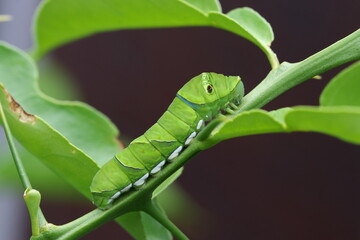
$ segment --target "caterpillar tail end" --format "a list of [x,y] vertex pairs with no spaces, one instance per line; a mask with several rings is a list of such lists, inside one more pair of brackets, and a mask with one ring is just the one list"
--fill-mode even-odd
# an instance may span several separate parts
[[129,179],[123,171],[119,171],[119,165],[116,159],[112,159],[103,166],[100,169],[95,175],[92,181],[90,188],[93,198],[93,203],[100,209],[104,210],[110,208],[115,200],[124,192],[119,190],[125,188],[131,183]]
[[102,210],[106,210],[110,208],[113,204],[113,199],[111,198],[116,192],[117,191],[112,191],[110,192],[92,192],[93,200],[93,204],[98,208]]

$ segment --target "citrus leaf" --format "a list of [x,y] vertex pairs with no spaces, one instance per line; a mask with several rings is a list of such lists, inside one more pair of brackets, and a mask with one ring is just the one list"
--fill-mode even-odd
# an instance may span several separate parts
[[[21,146],[18,144],[17,149],[24,165],[28,176],[31,180],[32,185],[44,195],[47,199],[66,202],[72,202],[82,200],[79,192],[75,190],[72,186],[56,175],[46,167],[35,157],[29,153]],[[0,127],[0,187],[4,185],[16,187],[19,191],[23,191],[19,179],[13,159],[8,147],[6,141],[2,142],[1,136],[2,132]]]
[[298,131],[305,132],[314,132],[326,134],[354,144],[360,144],[360,107],[341,106],[327,107],[318,107],[301,106],[297,107],[279,109],[275,111],[268,112],[261,110],[253,110],[241,113],[226,119],[218,127],[213,130],[210,137],[210,141],[214,144],[226,139],[243,136],[269,133],[290,132],[294,132]]
[[[59,101],[51,98],[40,92],[37,83],[37,69],[31,58],[20,50],[0,41],[0,98],[13,135],[24,147],[50,169],[73,186],[90,200],[91,200],[90,185],[94,176],[102,164],[109,160],[114,154],[120,150],[120,146],[116,139],[117,131],[113,124],[103,115],[87,105],[79,102]],[[157,221],[150,219],[144,222],[138,219],[138,223],[155,225],[159,228],[164,228]],[[122,217],[116,219],[120,224],[124,224]],[[166,235],[159,235],[159,239],[168,239]],[[126,224],[124,228],[133,234]],[[152,234],[161,234],[161,230]]]
[[9,123],[12,133],[27,150],[39,158],[42,162],[56,173],[64,178],[70,183],[79,191],[86,196],[90,198],[90,191],[88,186],[90,185],[92,178],[98,169],[98,166],[83,152],[70,143],[64,136],[50,126],[42,119],[36,116],[28,114],[11,96],[1,83],[0,88],[0,100],[3,105],[4,111]]
[[283,124],[277,119],[267,112],[263,110],[256,109],[238,114],[227,119],[221,124],[216,128],[212,132],[210,137],[212,141],[219,142],[226,139],[243,136],[260,134],[269,133],[280,132],[284,132],[285,128]]
[[24,110],[41,118],[53,128],[61,133],[64,137],[94,160],[101,165],[110,159],[120,148],[119,144],[116,139],[118,131],[108,118],[88,105],[80,102],[61,101],[48,97],[40,91],[37,83],[38,75],[37,69],[31,58],[28,55],[5,43],[0,43],[0,71],[1,77],[0,81],[13,98],[19,103]]
[[226,14],[221,13],[221,6],[217,0],[141,0],[134,1],[116,0],[96,1],[98,0],[79,0],[75,1],[67,0],[45,0],[40,4],[35,20],[34,27],[35,42],[34,57],[39,58],[51,50],[69,42],[101,32],[128,29],[151,28],[177,27],[192,26],[211,26],[220,28],[234,33],[247,39],[255,44],[263,50],[268,57],[273,67],[277,67],[278,63],[276,56],[270,48],[271,43],[274,39],[273,31],[269,23],[255,11],[250,8],[238,8]]
[[206,13],[210,11],[216,11],[221,12],[221,6],[218,0],[180,0],[180,2],[188,3],[189,4],[193,7],[198,9],[200,11]]
[[229,17],[238,23],[239,25],[256,39],[264,45],[270,46],[274,39],[274,34],[270,24],[262,17],[259,13],[252,9],[247,7],[242,8],[238,8],[233,10],[226,14]]
[[360,144],[360,107],[319,107],[321,108],[313,107],[299,107],[288,113],[285,117],[285,121],[287,125],[289,131],[308,131],[321,133],[329,135],[340,139],[347,142],[355,144]]
[[339,106],[343,105],[354,106],[360,106],[360,99],[359,95],[360,87],[360,62],[356,62],[341,72],[330,81],[323,91],[320,97],[320,105],[325,106]]
[[132,212],[120,217],[122,221],[122,226],[126,228],[135,239],[140,240],[156,240],[160,239],[169,240],[173,239],[169,231],[167,230],[158,223],[150,216],[144,212]]
[[97,33],[107,31],[126,29],[166,27],[191,26],[206,26],[208,21],[205,15],[199,10],[187,2],[189,2],[199,7],[200,1],[157,0],[139,0],[135,1],[113,0],[100,1],[96,0],[79,0],[75,1],[69,0],[46,0],[40,5],[35,23],[35,33],[37,46],[35,56],[41,56],[50,50],[65,43]]
[[279,64],[275,53],[271,50],[270,45],[274,39],[274,35],[271,27],[269,23],[259,14],[251,8],[243,7],[245,8],[238,8],[231,11],[227,14],[216,12],[209,12],[209,18],[213,26],[219,28],[232,32],[252,42],[260,48],[267,56],[273,67],[277,67]]
[[168,178],[164,181],[156,188],[152,194],[152,198],[154,198],[156,197],[166,189],[182,174],[183,170],[183,168],[181,168],[178,170]]

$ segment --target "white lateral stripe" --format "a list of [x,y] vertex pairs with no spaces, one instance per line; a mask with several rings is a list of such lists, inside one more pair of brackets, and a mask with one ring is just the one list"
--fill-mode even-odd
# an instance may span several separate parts
[[149,173],[147,173],[138,180],[134,183],[134,186],[138,187],[144,184],[145,180],[149,177]]
[[165,160],[162,161],[153,168],[150,172],[150,174],[154,174],[160,171],[163,166],[164,166],[165,162]]
[[160,166],[161,167],[165,165],[166,161],[164,160],[160,162],[157,166]]
[[189,137],[194,138],[197,134],[198,133],[195,132],[191,133]]
[[179,154],[174,152],[169,156],[168,160],[170,160],[170,161],[176,158],[176,156],[177,158]]
[[155,167],[150,171],[150,175],[151,173],[152,175],[158,173],[161,169],[161,167]]
[[168,160],[171,160],[177,157],[181,151],[183,147],[184,146],[180,146],[175,150],[174,151],[168,158]]
[[193,139],[193,137],[194,139],[197,133],[196,132],[192,132],[194,133],[191,133],[187,139],[186,138],[185,145],[191,144],[190,143]]
[[200,120],[199,121],[196,128],[198,130],[201,128],[204,122],[202,119]]
[[189,145],[193,139],[194,138],[188,138],[185,143],[185,145]]
[[134,184],[135,187],[139,187],[143,185],[145,182],[146,181],[142,179],[138,179],[140,180],[137,180]]
[[122,189],[121,190],[122,193],[126,192],[130,190],[132,186],[132,184],[130,184]]
[[180,153],[183,147],[184,146],[179,146],[174,152]]
[[111,198],[111,199],[115,199],[119,197],[121,193],[121,191],[119,191],[115,193]]

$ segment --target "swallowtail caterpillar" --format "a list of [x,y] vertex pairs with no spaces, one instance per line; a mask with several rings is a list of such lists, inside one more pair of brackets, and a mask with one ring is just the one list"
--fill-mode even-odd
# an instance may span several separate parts
[[223,110],[227,110],[231,111],[228,107],[235,107],[239,104],[244,93],[244,88],[242,83],[240,77],[230,76],[226,76],[214,73],[203,73],[198,76],[194,77],[179,90],[175,98],[166,111],[155,124],[142,135],[131,142],[128,147],[117,154],[100,169],[94,177],[90,188],[92,193],[94,202],[97,207],[101,209],[106,209],[110,207],[115,199],[119,198],[123,194],[133,188],[138,189],[142,187],[148,177],[156,175],[166,164],[176,160],[182,150],[188,146],[205,125],[205,122],[209,122]]

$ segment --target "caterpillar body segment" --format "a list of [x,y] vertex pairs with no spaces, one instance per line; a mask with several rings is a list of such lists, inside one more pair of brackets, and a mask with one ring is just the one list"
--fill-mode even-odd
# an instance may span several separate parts
[[131,143],[128,147],[136,158],[145,166],[146,166],[147,171],[149,172],[157,165],[162,161],[166,159],[165,158],[147,139],[144,135],[142,135],[131,142]]

